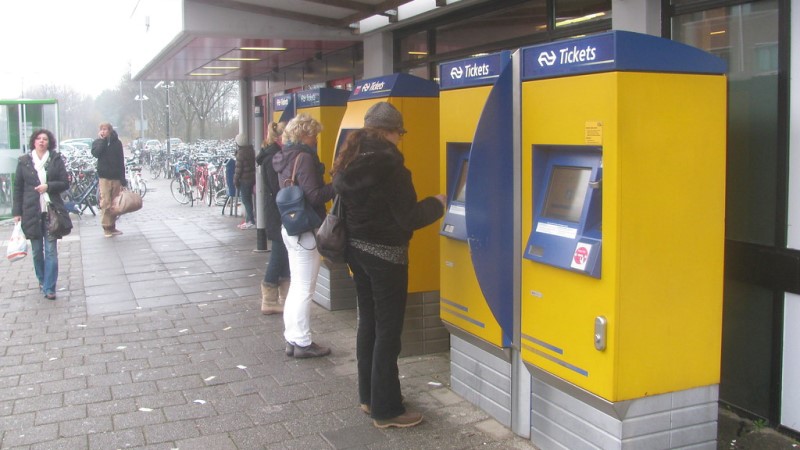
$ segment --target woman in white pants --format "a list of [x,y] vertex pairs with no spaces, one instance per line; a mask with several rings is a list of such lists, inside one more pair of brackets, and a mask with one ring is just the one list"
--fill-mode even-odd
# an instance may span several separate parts
[[[292,281],[285,302],[283,314],[285,328],[286,354],[298,358],[320,357],[330,354],[330,348],[318,345],[312,341],[310,329],[310,308],[320,264],[320,256],[316,248],[314,229],[295,236],[288,235],[286,229],[282,227],[282,237],[287,249]],[[334,197],[333,185],[324,183],[323,176],[325,169],[316,152],[317,136],[323,127],[319,122],[306,114],[300,114],[288,123],[284,131],[284,148],[273,157],[273,167],[278,174],[281,186],[286,186],[293,176],[295,183],[303,189],[305,199],[322,219],[325,215],[325,203]]]

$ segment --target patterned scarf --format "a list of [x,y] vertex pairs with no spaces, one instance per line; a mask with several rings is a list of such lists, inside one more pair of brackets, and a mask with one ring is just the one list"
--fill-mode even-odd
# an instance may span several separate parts
[[[33,163],[39,179],[40,184],[46,184],[47,181],[46,166],[50,156],[49,149],[40,160],[35,148],[31,153]],[[40,204],[41,212],[47,212],[47,206],[50,201],[49,193],[45,192],[40,195]]]

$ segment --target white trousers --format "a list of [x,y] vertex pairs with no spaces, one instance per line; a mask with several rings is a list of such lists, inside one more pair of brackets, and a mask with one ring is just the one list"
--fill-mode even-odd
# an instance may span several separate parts
[[290,269],[291,281],[290,287],[285,301],[283,315],[285,329],[284,336],[287,342],[300,346],[309,346],[312,342],[310,327],[310,312],[311,304],[321,263],[321,257],[317,250],[315,237],[313,232],[306,232],[298,236],[289,236],[284,227],[281,227],[282,237],[287,250]]

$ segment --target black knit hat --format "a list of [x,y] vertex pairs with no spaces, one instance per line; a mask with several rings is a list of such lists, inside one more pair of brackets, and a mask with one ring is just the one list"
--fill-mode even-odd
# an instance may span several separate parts
[[402,114],[391,104],[387,102],[379,102],[369,108],[365,115],[364,122],[366,127],[379,128],[389,130],[397,130],[402,134],[406,133],[403,122]]

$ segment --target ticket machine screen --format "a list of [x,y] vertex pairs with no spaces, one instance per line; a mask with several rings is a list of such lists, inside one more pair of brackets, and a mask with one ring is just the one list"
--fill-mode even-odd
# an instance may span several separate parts
[[542,216],[548,218],[572,222],[579,222],[585,201],[591,175],[591,168],[556,166],[552,172],[547,191]]
[[454,196],[453,201],[458,202],[464,204],[466,201],[466,185],[467,173],[469,162],[468,160],[465,160],[461,166]]
[[597,278],[601,278],[602,223],[602,148],[593,146],[534,145],[533,150],[533,225],[523,257],[530,260],[585,274]]
[[456,239],[466,241],[467,237],[466,230],[466,206],[467,196],[466,191],[469,168],[469,154],[471,143],[448,142],[447,147],[447,187],[448,203],[440,234]]

